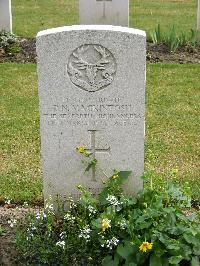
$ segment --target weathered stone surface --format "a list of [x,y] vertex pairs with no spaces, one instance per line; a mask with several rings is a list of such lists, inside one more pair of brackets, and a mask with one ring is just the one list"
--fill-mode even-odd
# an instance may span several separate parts
[[12,32],[12,22],[11,5],[11,0],[0,0],[0,30],[4,30]]
[[145,32],[138,30],[112,26],[70,26],[38,32],[37,39],[38,70],[41,125],[41,141],[44,178],[44,197],[60,195],[64,198],[71,193],[75,198],[77,194],[76,185],[81,184],[89,188],[92,193],[97,194],[102,186],[102,181],[106,178],[98,165],[96,170],[85,174],[80,155],[76,152],[76,148],[83,144],[89,150],[97,160],[108,176],[112,175],[113,169],[122,170],[132,170],[132,175],[126,187],[127,192],[134,194],[142,187],[142,181],[138,178],[143,174],[144,156],[144,120],[145,86],[146,43]]
[[129,25],[129,0],[79,0],[79,8],[80,24],[88,25],[92,24],[97,25],[95,24],[106,25],[104,24],[110,25],[123,26],[128,27]]

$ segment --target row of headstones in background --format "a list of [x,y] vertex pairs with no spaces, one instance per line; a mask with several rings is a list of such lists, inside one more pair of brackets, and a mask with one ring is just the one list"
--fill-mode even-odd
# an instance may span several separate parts
[[[129,27],[129,0],[79,0],[79,10],[80,24],[83,25],[93,24],[96,25],[100,24],[105,25],[113,25]],[[197,30],[200,31],[200,0],[198,0],[197,15]]]
[[94,195],[98,194],[103,182],[106,178],[98,166],[87,174],[81,162],[81,157],[75,149],[81,145],[85,145],[87,151],[92,153],[94,158],[98,160],[101,167],[111,177],[113,169],[122,170],[132,170],[132,174],[126,187],[127,193],[136,194],[142,187],[142,182],[139,177],[143,174],[144,164],[144,120],[146,60],[146,39],[145,32],[130,28],[111,26],[81,26],[72,26],[46,30],[38,33],[37,41],[38,70],[41,131],[41,146],[43,162],[44,184],[44,195],[46,199],[50,195],[55,199],[58,195],[63,200],[71,194],[75,199],[78,195],[76,186],[81,184],[88,188]]
[[[128,26],[129,14],[129,0],[79,0],[79,8],[80,20],[80,24],[106,24],[124,26]],[[12,31],[12,21],[11,4],[11,0],[0,0],[0,30]]]
[[[79,0],[79,4],[80,24],[103,24],[125,26],[129,26],[129,0]],[[0,30],[12,31],[12,21],[11,4],[11,0],[0,0]],[[197,17],[197,30],[200,30],[200,0],[198,0]]]
[[92,24],[97,25],[110,25],[123,26],[128,27],[129,25],[129,0],[79,0],[79,10],[80,24],[83,25],[88,25]]
[[12,32],[12,21],[11,4],[11,0],[0,0],[0,31],[3,30],[9,31]]

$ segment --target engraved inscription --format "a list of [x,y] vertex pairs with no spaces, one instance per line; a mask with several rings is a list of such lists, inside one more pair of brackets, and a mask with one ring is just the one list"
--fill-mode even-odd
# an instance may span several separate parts
[[106,48],[100,45],[90,44],[86,44],[88,45],[83,45],[74,50],[69,59],[67,69],[71,82],[78,87],[84,90],[89,92],[93,92],[98,91],[106,87],[112,83],[114,78],[114,74],[116,73],[116,61],[114,57],[110,51]]
[[128,100],[126,100],[122,97],[109,98],[103,97],[95,98],[95,101],[88,97],[85,98],[69,97],[64,99],[61,103],[56,103],[53,105],[46,108],[43,112],[43,116],[49,121],[49,125],[57,124],[75,127],[79,126],[98,127],[104,128],[107,126],[122,127],[131,126],[136,126],[143,118],[139,110],[136,110],[135,106]]

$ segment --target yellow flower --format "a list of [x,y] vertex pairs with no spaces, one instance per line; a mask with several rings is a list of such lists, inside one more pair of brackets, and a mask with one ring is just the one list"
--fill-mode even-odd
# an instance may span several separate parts
[[78,189],[82,189],[83,188],[82,185],[78,185],[77,187]]
[[82,154],[86,152],[86,150],[85,146],[82,145],[77,148],[78,152]]
[[113,175],[112,179],[114,179],[114,180],[120,177],[118,176],[120,175],[116,174],[114,175]]
[[179,171],[176,167],[175,169],[172,169],[172,174],[176,175],[177,173],[178,175],[178,171]]
[[150,243],[145,241],[145,242],[142,243],[139,248],[141,252],[147,252],[147,251],[152,249],[153,247],[153,243]]
[[110,222],[111,221],[107,219],[103,219],[101,223],[103,233],[104,231],[105,233],[105,230],[111,227]]

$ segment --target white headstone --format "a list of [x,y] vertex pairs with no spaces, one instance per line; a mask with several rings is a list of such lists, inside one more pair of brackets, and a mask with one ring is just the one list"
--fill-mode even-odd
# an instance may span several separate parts
[[198,0],[198,4],[197,13],[197,30],[200,31],[200,0]]
[[90,24],[99,25],[113,25],[129,27],[129,0],[79,0],[79,8],[80,24],[85,25],[92,25]]
[[9,31],[12,32],[12,22],[11,5],[11,0],[0,0],[0,31],[3,30]]
[[46,199],[50,195],[54,198],[58,195],[64,198],[70,194],[77,196],[76,186],[80,184],[86,186],[93,194],[97,194],[102,186],[102,181],[105,177],[98,166],[87,174],[81,162],[81,157],[75,149],[83,144],[89,152],[93,152],[93,158],[97,159],[101,167],[110,177],[113,173],[113,169],[122,170],[131,170],[132,174],[126,188],[129,193],[135,194],[143,186],[140,177],[143,173],[144,161],[144,125],[146,46],[145,32],[139,30],[112,26],[92,26],[72,26],[46,30],[38,33],[37,38],[38,71],[41,126],[41,143],[43,163],[44,183],[44,193]]

